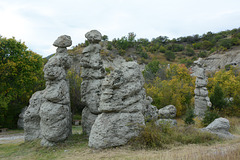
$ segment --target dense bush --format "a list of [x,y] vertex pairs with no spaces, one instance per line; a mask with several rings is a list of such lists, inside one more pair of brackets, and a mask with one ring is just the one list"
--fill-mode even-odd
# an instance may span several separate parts
[[167,50],[164,55],[165,55],[166,59],[169,61],[173,61],[175,58],[176,57],[174,52],[173,52],[169,50]]
[[194,118],[197,116],[194,114],[194,109],[190,107],[189,107],[186,112],[184,119],[185,124],[189,124],[187,125],[191,124],[195,124]]
[[220,117],[218,113],[216,112],[218,111],[208,109],[205,113],[204,117],[202,121],[203,126],[207,126],[216,119]]
[[200,130],[195,129],[190,126],[186,127],[172,127],[167,123],[159,125],[157,125],[153,122],[149,122],[151,123],[147,123],[145,127],[142,127],[142,131],[141,131],[139,136],[132,139],[129,143],[133,148],[138,149],[160,149],[169,148],[174,145],[191,144],[197,144],[204,143],[209,144],[214,142],[215,141],[220,140],[214,135],[209,133],[198,131]]

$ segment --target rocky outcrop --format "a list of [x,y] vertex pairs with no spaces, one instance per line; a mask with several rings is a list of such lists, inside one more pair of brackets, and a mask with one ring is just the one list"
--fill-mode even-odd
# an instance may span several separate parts
[[221,138],[230,139],[234,138],[234,136],[229,132],[230,126],[229,121],[225,118],[218,118],[216,119],[205,128],[202,129],[202,131],[205,131],[215,134]]
[[41,145],[46,146],[51,146],[57,143],[65,140],[71,133],[71,113],[70,104],[69,85],[67,79],[66,81],[67,70],[70,66],[71,60],[68,56],[66,47],[70,46],[72,43],[70,36],[62,35],[56,40],[53,45],[57,47],[57,51],[55,55],[50,59],[44,67],[44,77],[46,81],[46,87],[43,91],[39,91],[33,94],[30,100],[30,104],[27,109],[24,115],[24,119],[25,141],[32,140],[37,138],[41,138]]
[[158,110],[156,106],[151,105],[151,104],[153,100],[149,95],[146,99],[146,106],[144,110],[144,113],[145,121],[150,122],[148,121],[153,121],[158,119]]
[[99,103],[101,94],[101,90],[102,82],[105,76],[105,71],[100,54],[101,47],[98,43],[101,41],[101,33],[96,30],[91,30],[93,31],[88,32],[85,36],[88,40],[90,44],[83,50],[82,55],[80,62],[80,64],[82,67],[82,72],[81,76],[83,79],[81,86],[81,99],[82,103],[84,103],[86,107],[82,113],[82,122],[83,132],[89,135],[91,130],[92,125],[96,119],[97,115],[101,113],[98,109],[99,107]]
[[102,92],[100,100],[99,112],[102,112],[97,118],[93,124],[89,139],[89,146],[95,148],[106,148],[110,147],[123,145],[127,143],[131,138],[139,134],[139,126],[144,125],[144,121],[143,110],[145,108],[145,104],[146,98],[145,91],[143,87],[144,81],[142,74],[136,62],[124,62],[120,67],[116,69],[109,75],[105,78],[102,84]]
[[205,69],[201,66],[203,66],[203,62],[201,58],[198,59],[200,60],[194,61],[195,66],[193,68],[193,72],[192,76],[196,76],[196,78],[195,87],[196,87],[194,91],[195,95],[195,101],[194,106],[195,104],[194,113],[199,117],[204,117],[205,113],[205,112],[207,109],[207,107],[211,107],[211,103],[209,98],[208,95],[208,91],[206,87],[207,85],[208,79],[205,74]]
[[223,54],[215,54],[211,55],[203,60],[203,65],[207,71],[213,72],[218,70],[221,69],[225,68],[225,66],[229,64],[232,65],[236,66],[237,64],[239,67],[240,63],[240,51],[239,47],[237,48],[236,48]]
[[175,106],[173,105],[169,105],[164,107],[160,109],[159,108],[158,114],[160,119],[168,119],[175,118],[176,117],[176,113],[177,111]]

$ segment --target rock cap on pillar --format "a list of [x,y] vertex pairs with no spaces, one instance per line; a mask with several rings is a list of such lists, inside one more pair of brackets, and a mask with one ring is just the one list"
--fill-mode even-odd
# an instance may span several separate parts
[[62,35],[60,36],[54,41],[53,46],[57,47],[62,48],[70,47],[72,45],[72,41],[70,36],[66,35]]

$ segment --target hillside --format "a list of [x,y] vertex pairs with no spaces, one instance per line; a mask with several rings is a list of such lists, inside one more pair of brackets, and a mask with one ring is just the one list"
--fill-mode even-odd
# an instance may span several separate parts
[[[162,64],[166,64],[177,63],[184,64],[188,67],[192,66],[193,61],[197,60],[199,57],[204,58],[208,57],[206,63],[207,64],[212,65],[212,59],[215,65],[220,65],[220,67],[232,62],[231,60],[236,59],[230,55],[238,54],[240,43],[240,28],[216,33],[208,32],[206,34],[189,36],[170,39],[165,36],[161,36],[154,38],[150,40],[143,38],[136,39],[136,34],[132,32],[127,35],[120,38],[115,38],[111,41],[109,41],[107,36],[104,34],[101,44],[103,48],[101,52],[103,57],[106,61],[113,62],[115,58],[121,56],[127,61],[136,61],[140,64],[147,64],[153,60],[157,60]],[[74,55],[80,54],[83,48],[89,44],[86,40],[85,42],[73,47],[69,52]],[[232,58],[223,58],[220,64],[216,62],[220,57],[224,57],[225,53]],[[218,67],[211,67],[212,69]]]

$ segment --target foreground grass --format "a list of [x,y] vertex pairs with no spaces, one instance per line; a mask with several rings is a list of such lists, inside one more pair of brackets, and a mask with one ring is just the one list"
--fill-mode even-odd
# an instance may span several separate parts
[[78,160],[96,160],[100,159],[129,160],[144,160],[148,159],[159,160],[177,160],[175,159],[187,160],[191,159],[198,160],[225,160],[227,159],[232,160],[236,160],[240,159],[240,140],[225,141],[220,143],[216,143],[213,145],[199,145],[193,144],[175,147],[166,150],[144,150],[146,149],[138,150],[133,150],[128,146],[102,150],[94,150],[87,147],[87,141],[83,139],[83,142],[79,142],[82,140],[80,135],[78,143],[71,144],[67,144],[56,147],[50,148],[46,148],[40,147],[37,141],[31,143],[17,144],[0,145],[0,159],[13,160],[50,160],[58,159],[63,160],[71,159]]
[[[18,143],[4,144],[0,144],[0,159],[7,160],[46,160],[44,159],[52,160],[56,159],[65,160],[69,159],[80,160],[96,160],[100,159],[129,160],[144,160],[148,159],[173,160],[179,159],[184,160],[194,159],[195,160],[223,160],[227,159],[232,160],[236,160],[240,159],[240,137],[233,140],[221,141],[216,141],[212,143],[190,144],[177,144],[168,146],[167,149],[155,150],[157,149],[133,149],[132,146],[127,146],[101,150],[95,150],[88,147],[87,144],[88,142],[87,137],[81,134],[81,127],[73,127],[73,136],[69,138],[66,142],[60,144],[56,147],[46,148],[39,145],[39,141],[24,143],[22,142]],[[240,135],[238,131],[240,124],[239,118],[234,119],[229,119],[232,124],[231,130],[236,136]],[[179,137],[181,141],[182,138]]]

